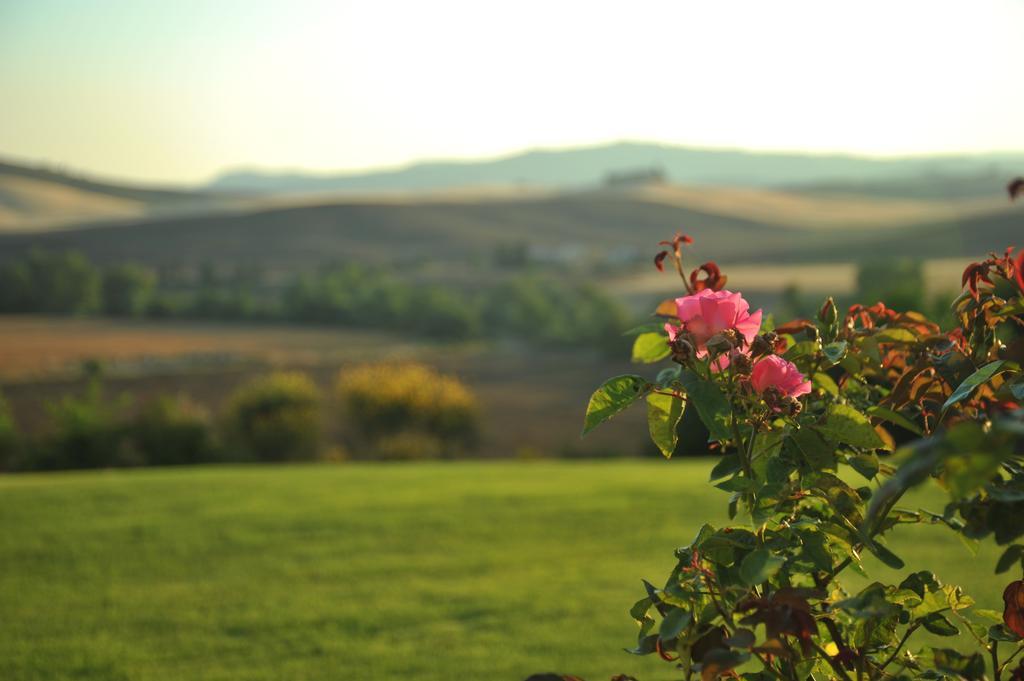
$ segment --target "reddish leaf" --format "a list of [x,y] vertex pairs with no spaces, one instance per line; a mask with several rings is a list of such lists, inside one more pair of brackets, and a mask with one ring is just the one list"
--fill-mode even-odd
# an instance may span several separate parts
[[1007,187],[1007,190],[1011,200],[1015,200],[1020,194],[1024,194],[1024,178],[1018,177],[1010,182]]
[[[703,264],[698,268],[692,271],[690,275],[690,280],[692,291],[697,292],[706,289],[714,291],[719,291],[725,287],[727,277],[721,273],[720,269],[715,262],[711,261]],[[706,276],[702,279],[698,277],[702,271]]]
[[654,260],[654,264],[656,268],[660,271],[664,272],[664,260],[668,255],[668,251],[661,251],[655,256]]
[[1024,581],[1018,580],[1009,584],[1004,591],[1003,596],[1005,606],[1003,616],[1003,621],[1007,628],[1019,637],[1024,637]]
[[814,324],[808,320],[804,319],[796,319],[775,328],[775,333],[779,335],[795,335],[810,328],[816,328]]
[[1014,263],[1014,277],[1019,288],[1024,293],[1024,248],[1018,255]]

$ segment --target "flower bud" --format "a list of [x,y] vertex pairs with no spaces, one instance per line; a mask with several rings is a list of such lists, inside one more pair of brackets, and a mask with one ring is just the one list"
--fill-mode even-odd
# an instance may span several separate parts
[[735,347],[735,343],[724,332],[713,335],[706,343],[706,348],[711,352],[715,354],[721,354],[729,352]]
[[680,334],[673,340],[669,342],[673,361],[682,364],[687,363],[695,354],[694,344],[687,338],[688,334]]
[[838,309],[832,297],[828,297],[818,312],[818,318],[821,323],[829,327],[837,323],[838,319]]
[[779,405],[782,412],[792,416],[798,415],[802,410],[802,405],[800,401],[794,397],[790,396],[784,396]]
[[741,353],[736,353],[731,357],[730,364],[735,374],[743,376],[749,376],[753,367],[753,361],[749,355]]
[[753,357],[758,357],[769,354],[773,354],[780,337],[774,332],[770,331],[756,336],[751,344],[751,353]]

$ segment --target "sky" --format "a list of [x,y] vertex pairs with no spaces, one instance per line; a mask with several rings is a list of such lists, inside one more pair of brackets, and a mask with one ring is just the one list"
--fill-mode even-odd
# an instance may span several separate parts
[[470,158],[502,155],[528,148],[588,145],[626,139],[709,147],[856,153],[875,156],[1024,149],[1024,0],[751,1],[451,0],[282,1],[0,0],[0,156],[116,179],[164,183],[200,184],[229,168],[356,170],[400,165],[426,158]]

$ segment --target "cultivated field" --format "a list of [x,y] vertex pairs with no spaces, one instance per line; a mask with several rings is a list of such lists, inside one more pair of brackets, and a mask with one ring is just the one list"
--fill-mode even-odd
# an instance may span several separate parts
[[519,345],[451,344],[404,340],[400,335],[329,328],[258,325],[0,316],[0,382],[19,426],[29,433],[38,432],[47,423],[47,405],[83,388],[81,363],[96,359],[103,364],[107,396],[125,396],[132,409],[157,396],[183,394],[217,412],[235,388],[252,377],[277,369],[297,369],[309,373],[329,398],[324,414],[326,432],[336,429],[340,413],[330,399],[337,373],[353,363],[414,360],[430,364],[465,381],[479,398],[483,420],[479,455],[487,457],[525,455],[629,455],[647,447],[643,410],[626,414],[595,436],[581,442],[579,435],[587,398],[604,377],[641,369],[625,360],[613,360],[585,350],[541,350]]
[[[709,463],[679,460],[593,463],[475,463],[168,469],[0,477],[0,622],[0,678],[33,681],[74,678],[82,681],[200,679],[215,681],[275,679],[501,679],[517,681],[533,671],[559,670],[597,681],[623,671],[647,681],[672,678],[670,665],[620,652],[636,635],[626,609],[641,595],[640,577],[661,581],[672,565],[672,549],[689,541],[703,520],[720,521],[727,495],[705,484]],[[902,539],[891,543],[914,569],[934,569],[941,577],[970,586],[982,607],[999,607],[1002,579],[991,575],[998,551],[986,546],[974,557],[945,529],[926,527],[901,530]],[[942,499],[935,493],[909,501],[939,508]]]

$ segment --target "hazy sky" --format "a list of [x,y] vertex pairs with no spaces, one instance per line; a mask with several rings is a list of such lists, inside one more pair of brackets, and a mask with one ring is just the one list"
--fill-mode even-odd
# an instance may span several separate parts
[[1024,149],[1024,0],[735,1],[429,0],[341,2],[288,1],[0,0],[0,156],[43,161],[116,178],[198,183],[231,166],[351,169],[400,164],[419,158],[491,156],[534,146],[564,146],[627,139],[765,149],[836,150],[882,155],[955,151]]

